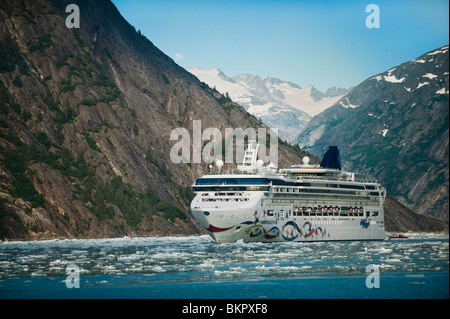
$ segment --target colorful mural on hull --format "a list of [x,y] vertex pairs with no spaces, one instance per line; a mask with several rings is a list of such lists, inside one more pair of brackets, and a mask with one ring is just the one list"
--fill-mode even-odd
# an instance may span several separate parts
[[326,236],[330,237],[330,235],[326,230],[319,226],[313,229],[311,222],[307,221],[300,227],[293,221],[288,221],[282,228],[282,236],[284,240],[291,241],[296,239],[301,236],[305,238],[309,238],[314,239],[312,238],[321,239]]
[[[317,240],[331,237],[327,229],[320,226],[314,227],[313,226],[310,221],[306,221],[300,226],[296,222],[291,220],[286,222],[279,230],[279,226],[274,226],[268,230],[260,223],[257,221],[247,221],[231,227],[222,228],[211,225],[205,230],[212,232],[222,232],[234,228],[238,226],[247,225],[244,232],[251,238],[262,236],[268,240],[273,240],[280,236],[284,241],[294,241],[299,238],[304,237],[302,238],[315,239]],[[371,223],[366,220],[360,222],[361,227],[367,229]]]
[[245,231],[249,236],[250,237],[255,237],[263,235],[266,239],[270,239],[268,240],[274,239],[280,235],[280,230],[275,226],[270,229],[271,230],[266,230],[262,224],[254,224],[246,229]]

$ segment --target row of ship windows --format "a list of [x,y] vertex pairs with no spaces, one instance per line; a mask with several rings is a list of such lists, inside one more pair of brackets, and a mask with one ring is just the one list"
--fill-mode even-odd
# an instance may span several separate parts
[[280,217],[285,217],[287,218],[292,216],[297,217],[325,216],[351,217],[377,217],[380,213],[377,211],[366,211],[366,215],[364,212],[351,212],[345,211],[338,212],[340,211],[330,212],[305,212],[299,211],[293,210],[295,211],[289,210],[290,211],[279,210],[277,213],[273,210],[268,210],[266,216],[279,218]]
[[194,185],[193,190],[196,192],[215,191],[215,192],[236,191],[267,191],[269,190],[269,186],[247,186],[227,187],[222,186],[218,187],[195,187]]
[[[274,197],[270,202],[277,203],[294,203],[300,201],[305,202],[303,201],[313,200],[315,199],[319,201],[327,201],[323,204],[330,204],[329,201],[346,204],[344,202],[362,202],[360,201],[368,202],[379,203],[380,201],[378,197],[371,197],[350,195],[346,196],[340,195],[332,195],[310,194],[312,195],[307,195],[292,197],[284,196],[286,197]],[[356,205],[358,203],[352,203]]]
[[[244,177],[240,178],[200,178],[196,181],[196,185],[209,186],[241,185],[244,186],[268,186],[271,184],[275,186],[292,186],[296,187],[300,186],[307,187],[316,187],[339,188],[353,189],[364,190],[376,190],[378,186],[374,185],[360,185],[352,184],[332,183],[302,182],[291,182],[283,180],[276,179],[260,178],[247,178]],[[296,179],[300,180],[301,176]]]
[[[351,195],[365,195],[378,196],[381,194],[377,191],[372,192],[364,191],[341,190],[329,189],[318,189],[284,188],[276,187],[272,189],[278,194],[293,193],[307,193],[328,194]],[[247,187],[230,187],[222,188],[218,187],[198,188],[194,188],[194,191],[216,191],[215,196],[242,196],[242,191],[268,191],[270,189],[268,187],[254,186],[249,186]],[[237,193],[224,193],[227,191],[241,191]],[[202,196],[207,196],[208,193],[202,193]],[[381,196],[385,195],[382,191]]]
[[315,193],[336,194],[345,194],[362,195],[366,195],[379,196],[379,192],[375,191],[376,192],[360,191],[347,191],[343,190],[327,189],[310,189],[288,188],[280,188],[276,187],[275,189],[274,187],[274,192],[281,193]]
[[[210,197],[206,198],[202,198],[201,201],[204,202],[230,202],[249,201],[249,198],[242,198],[244,197],[236,198],[231,198],[227,197],[219,198],[213,197]],[[293,203],[297,201],[292,199],[290,199],[292,200],[273,199],[272,201],[271,199],[271,203]],[[357,205],[357,203],[362,204],[367,204],[371,201],[367,197],[367,202],[363,203],[364,202],[360,202],[361,198],[354,198],[352,199]],[[203,196],[207,196],[208,192],[201,195]],[[378,201],[374,202],[372,203],[374,204],[378,204]],[[345,201],[347,202],[350,200],[348,199]]]
[[248,198],[202,198],[202,201],[205,202],[238,202],[247,201],[250,199]]
[[[217,193],[218,192],[214,193],[214,196],[243,196],[243,193],[242,192],[232,193],[223,193],[225,192]],[[202,196],[209,196],[212,194],[208,193],[202,193]]]
[[[381,202],[377,199],[366,197],[353,197],[341,198],[337,196],[323,196],[319,197],[314,196],[310,197],[301,198],[302,201],[315,200],[318,202],[329,205],[334,203],[339,205],[339,203],[344,204],[349,202],[354,205],[370,205],[366,203],[372,203],[377,205]],[[276,203],[295,203],[299,201],[299,197],[294,199],[273,199],[267,202]]]
[[287,186],[293,186],[314,187],[319,187],[334,188],[351,189],[366,190],[364,189],[371,190],[375,190],[378,188],[374,185],[361,185],[349,184],[327,183],[311,183],[307,182],[295,183],[287,183],[279,181],[273,181],[272,185]]

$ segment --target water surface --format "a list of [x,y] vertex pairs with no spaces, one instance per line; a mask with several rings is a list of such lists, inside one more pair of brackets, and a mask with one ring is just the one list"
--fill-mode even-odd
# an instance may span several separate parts
[[[300,298],[449,298],[449,235],[408,234],[409,239],[405,241],[318,242],[312,243],[233,243],[217,244],[208,236],[54,240],[27,242],[4,242],[0,244],[0,298],[214,298],[236,299],[257,298],[285,299]],[[78,266],[80,288],[66,288],[67,266]],[[374,265],[379,271],[379,288],[367,288],[366,283],[369,265]]]

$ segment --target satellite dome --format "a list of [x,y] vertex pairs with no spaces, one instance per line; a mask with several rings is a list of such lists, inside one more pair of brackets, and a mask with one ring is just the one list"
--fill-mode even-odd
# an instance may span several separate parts
[[306,157],[302,157],[304,158],[302,159],[304,164],[307,164],[305,165],[309,164],[310,158],[308,156],[304,156]]
[[219,168],[223,167],[224,163],[222,160],[218,160],[217,162],[216,160],[216,164],[218,168]]
[[256,165],[259,169],[260,168],[264,165],[264,161],[260,159],[258,161],[257,159]]

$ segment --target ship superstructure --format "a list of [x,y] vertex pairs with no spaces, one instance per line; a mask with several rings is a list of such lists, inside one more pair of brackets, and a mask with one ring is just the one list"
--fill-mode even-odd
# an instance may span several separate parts
[[191,204],[191,208],[196,221],[205,229],[208,234],[218,242],[233,242],[241,239],[246,242],[299,241],[369,240],[381,240],[385,239],[384,218],[384,203],[386,191],[379,183],[366,176],[341,170],[340,154],[336,146],[330,146],[320,165],[310,165],[308,156],[303,158],[303,164],[283,169],[279,169],[271,165],[263,165],[262,161],[256,159],[258,146],[255,141],[249,141],[242,165],[238,165],[238,171],[214,173],[200,177],[192,187],[196,195]]

